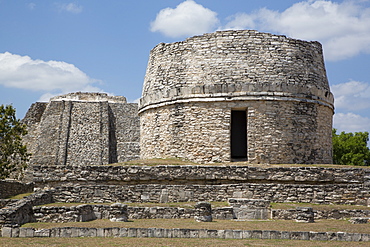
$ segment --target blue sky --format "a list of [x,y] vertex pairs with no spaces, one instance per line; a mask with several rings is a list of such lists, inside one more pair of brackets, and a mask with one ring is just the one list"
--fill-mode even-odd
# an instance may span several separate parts
[[0,104],[12,104],[17,110],[18,117],[22,118],[32,102],[48,100],[52,96],[77,91],[98,91],[127,97],[128,101],[132,102],[140,98],[149,52],[157,44],[163,42],[167,43],[183,40],[188,37],[218,30],[239,29],[254,29],[306,40],[317,40],[323,44],[328,78],[335,97],[335,106],[334,127],[345,132],[370,131],[370,0],[330,1],[307,0],[303,1],[281,0],[248,0],[166,0],[146,1],[142,0],[128,1],[108,0],[104,1],[92,0],[60,1],[29,0],[0,0]]

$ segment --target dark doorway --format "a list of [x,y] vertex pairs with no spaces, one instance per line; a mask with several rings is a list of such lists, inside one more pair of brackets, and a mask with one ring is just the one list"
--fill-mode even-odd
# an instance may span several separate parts
[[231,113],[231,157],[232,161],[238,161],[247,160],[247,117],[246,110],[232,110]]

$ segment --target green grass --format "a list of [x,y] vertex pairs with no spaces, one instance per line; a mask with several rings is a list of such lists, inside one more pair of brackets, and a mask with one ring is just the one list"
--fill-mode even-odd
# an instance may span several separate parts
[[32,192],[28,193],[26,193],[15,195],[11,197],[7,198],[8,199],[22,199],[34,193]]

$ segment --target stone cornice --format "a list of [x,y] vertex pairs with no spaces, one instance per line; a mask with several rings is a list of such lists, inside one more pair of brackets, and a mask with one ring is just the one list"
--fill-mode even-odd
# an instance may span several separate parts
[[328,91],[328,97],[321,97],[313,95],[300,94],[296,94],[283,92],[237,92],[233,93],[226,93],[204,94],[192,94],[187,97],[181,96],[176,96],[169,98],[161,98],[157,100],[152,96],[150,97],[145,97],[140,99],[139,114],[147,110],[159,107],[181,103],[198,102],[222,102],[245,101],[290,101],[311,103],[318,104],[326,106],[330,108],[334,111],[334,102],[332,94]]

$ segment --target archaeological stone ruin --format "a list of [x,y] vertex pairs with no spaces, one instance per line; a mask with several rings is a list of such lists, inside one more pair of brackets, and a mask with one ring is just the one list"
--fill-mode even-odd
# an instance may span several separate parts
[[22,121],[27,124],[29,133],[25,138],[29,151],[33,154],[31,164],[66,165],[101,165],[127,161],[139,158],[139,119],[137,115],[137,104],[133,103],[127,103],[125,97],[121,96],[109,96],[103,93],[85,93],[77,92],[51,98],[48,103],[38,102],[32,105]]
[[33,164],[74,164],[99,165],[138,159],[167,158],[178,158],[201,163],[240,161],[259,164],[267,163],[274,164],[290,163],[305,164],[319,164],[332,163],[332,151],[331,136],[333,109],[333,96],[330,91],[324,64],[321,45],[317,42],[309,42],[288,38],[284,36],[249,31],[225,31],[193,37],[181,42],[169,44],[159,44],[151,51],[143,87],[142,97],[139,104],[127,103],[123,96],[110,96],[100,93],[73,93],[52,98],[49,103],[34,103],[23,120],[29,127],[28,147],[33,154]]
[[[271,203],[301,203],[370,206],[370,169],[314,166],[310,164],[332,164],[332,117],[334,113],[333,97],[329,87],[320,43],[304,41],[252,30],[238,31],[222,31],[189,38],[181,42],[157,45],[150,53],[140,103],[127,103],[124,96],[110,96],[104,93],[75,92],[51,98],[49,102],[32,104],[23,121],[28,126],[28,134],[24,139],[32,156],[23,181],[0,181],[0,237],[144,237],[259,238],[358,241],[370,241],[370,234],[338,232],[304,232],[237,230],[136,228],[69,228],[37,229],[22,227],[26,222],[70,222],[106,219],[117,222],[141,219],[193,219],[199,223],[215,220],[289,220],[312,224],[321,219],[350,219],[353,224],[368,224],[370,216],[370,210],[335,209],[317,210],[310,207],[298,207],[291,209],[271,209]],[[7,198],[13,195],[35,191],[31,195],[19,200]],[[46,203],[80,203],[80,206],[45,206]],[[193,206],[182,208],[162,205],[183,202]],[[129,203],[161,203],[162,206],[133,206]],[[155,164],[147,164],[144,160],[157,159]],[[211,202],[227,204],[214,207]],[[285,166],[280,164],[302,164]]]
[[141,132],[140,141],[142,159],[155,158],[177,157],[201,163],[247,160],[251,163],[290,163],[313,164],[332,163],[331,138],[333,107],[333,96],[330,91],[325,69],[321,45],[317,42],[309,42],[288,38],[284,36],[252,31],[223,31],[190,38],[184,41],[170,44],[159,44],[151,51],[139,106]]

